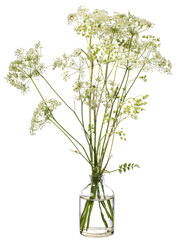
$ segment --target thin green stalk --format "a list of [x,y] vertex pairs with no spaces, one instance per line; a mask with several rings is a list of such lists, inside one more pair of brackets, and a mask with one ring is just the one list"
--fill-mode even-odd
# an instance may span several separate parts
[[[89,157],[83,145],[76,139],[64,128],[60,125],[54,117],[52,113],[51,111],[51,114],[53,119],[62,130],[67,134],[64,134],[69,136],[77,143],[82,147],[88,159],[90,158]],[[39,90],[36,84],[35,83],[35,82],[32,78],[31,76],[30,78],[38,92],[42,99],[45,103],[47,105],[43,96]],[[90,162],[89,160],[87,161]]]
[[102,137],[101,139],[102,135],[103,127],[105,123],[106,113],[107,115],[108,108],[105,108],[105,112],[104,113],[102,122],[100,131],[98,139],[97,152],[99,151],[101,144],[101,143]]
[[59,98],[74,114],[79,122],[83,128],[84,132],[85,130],[84,126],[76,113],[64,100],[56,91],[50,84],[42,74],[38,71],[39,74],[47,84],[52,90]]
[[145,62],[139,71],[133,82],[126,93],[124,98],[124,100],[131,89],[138,77],[146,64]]
[[32,77],[30,76],[29,76],[34,85],[40,96],[45,103],[46,104],[45,100],[43,96],[39,90]]
[[[100,201],[98,202],[99,206],[100,212],[102,219],[102,220],[104,223],[105,227],[109,228],[108,227],[108,225],[104,215],[102,211],[101,205],[104,207],[105,202],[104,201]],[[98,199],[101,199],[99,187],[98,185],[97,193],[98,195]],[[106,213],[108,217],[108,213],[106,211]],[[105,200],[105,197],[104,198]]]
[[[98,108],[100,104],[101,100],[101,97],[98,101],[98,97],[99,87],[100,81],[96,79],[97,84],[96,82],[95,85],[97,90],[96,91],[96,95],[94,96],[94,100],[96,100],[96,104],[99,100],[99,104],[98,102],[97,106],[95,106],[95,116],[96,120],[98,116],[98,111],[99,109]],[[98,65],[99,69],[98,70],[98,76],[97,74],[98,78],[100,78],[100,71],[101,71],[100,67],[102,66]]]
[[[103,94],[105,86],[105,80],[102,88],[100,92],[99,102],[97,108],[97,116],[100,108],[101,102],[101,101]],[[102,68],[100,64],[98,65],[99,67],[100,70],[101,68],[101,76],[102,74]]]
[[118,62],[117,65],[115,69],[114,77],[113,82],[113,92],[114,90],[114,86],[116,78],[118,68],[119,64]]
[[114,169],[116,170],[107,171],[109,170],[104,170],[104,173],[110,173],[115,172],[120,170],[118,169]]
[[116,62],[115,62],[112,67],[107,77],[107,80],[109,78],[113,71],[116,64]]
[[[91,105],[89,108],[89,122],[90,138],[90,143],[93,147],[92,129],[92,116],[91,111],[92,113]],[[90,81],[90,89],[92,89],[93,74],[94,66],[93,60],[91,60],[91,66]],[[91,161],[93,161],[93,151],[91,151]],[[89,101],[91,102],[92,98],[92,95],[90,91],[90,97]]]
[[86,221],[88,214],[89,202],[90,204],[89,200],[87,200],[85,206],[85,207],[81,216],[80,223],[81,232],[83,232],[83,231],[85,227]]
[[[106,131],[106,133],[103,143],[101,156],[101,160],[103,163],[103,159],[105,155],[105,154],[108,144],[111,134],[112,130],[112,127],[110,132],[111,133],[107,134],[108,133],[110,122],[111,117],[115,101],[116,101],[116,98],[115,98],[112,104],[110,112],[107,126]],[[128,77],[129,75],[129,70],[130,72],[129,65],[129,61],[127,61],[127,65],[123,79],[118,90],[117,97],[121,89],[124,82],[127,71],[128,71]],[[134,35],[132,34],[130,41],[129,51],[128,52],[128,56],[130,55],[131,49],[133,38]],[[113,124],[113,126],[114,126],[116,122],[116,117]],[[108,135],[107,143],[106,141],[107,135]],[[127,76],[127,80],[128,82],[128,78]],[[126,83],[125,86],[126,88]],[[106,145],[105,143],[106,142]],[[102,163],[101,164],[102,166]]]
[[[54,92],[65,105],[73,112],[78,120],[82,126],[85,133],[86,135],[86,131],[84,125],[80,120],[78,116],[74,110],[66,103],[63,99],[55,90],[49,83],[43,75],[39,72],[38,72],[39,74],[44,80],[48,85]],[[89,159],[88,155],[86,151],[82,145],[73,137],[72,138],[80,145],[81,145],[88,159]],[[31,79],[40,95],[42,97],[43,101],[44,99],[35,83],[32,78]],[[68,132],[67,133],[70,135]]]
[[91,187],[91,191],[92,195],[88,201],[89,201],[89,207],[87,219],[86,226],[86,232],[88,230],[90,221],[91,214],[94,203],[94,199],[96,198],[97,189],[98,183],[96,183],[95,187],[93,186]]
[[[105,133],[107,134],[105,135],[102,147],[101,158],[100,160],[103,161],[104,156],[105,152],[106,149],[104,149],[107,135],[109,127],[110,121],[110,120],[112,113],[114,105],[114,104],[117,98],[116,99],[116,95],[117,97],[121,89],[125,78],[128,70],[128,67],[127,67],[124,74],[121,84],[119,88],[115,97],[114,96],[114,100],[111,106],[110,113],[109,112],[109,117]],[[102,127],[104,125],[104,121],[103,123]],[[100,141],[101,141],[100,137],[99,140]]]
[[[101,127],[99,136],[98,140],[97,153],[98,153],[100,145],[101,137],[103,129],[105,118],[106,114],[108,110],[107,106],[105,109],[105,113],[104,113]],[[97,109],[97,113],[99,111],[100,105],[100,100],[101,100],[104,89],[104,87],[105,87],[107,83],[108,69],[108,60],[106,64],[105,77],[103,87],[101,93],[100,99],[99,101],[99,105]],[[108,59],[109,61],[110,54],[108,55]],[[106,89],[108,92],[107,86]]]
[[[113,222],[113,212],[114,211],[110,211],[110,214],[105,203],[105,201],[100,201],[100,203],[104,209],[108,217],[108,219],[109,217],[112,222]],[[104,190],[103,184],[100,182],[103,194],[104,199],[107,200],[108,206],[110,204],[108,202],[110,202],[111,210],[112,210],[112,208],[110,200],[105,199],[107,198],[106,197]]]
[[[90,157],[91,155],[91,153],[94,149],[92,145],[91,144],[89,136],[87,132],[86,131],[84,132],[85,134],[86,140],[88,144],[90,153]],[[81,99],[81,115],[82,123],[84,127],[85,130],[84,119],[83,106],[83,103]]]
[[112,140],[109,154],[108,159],[102,171],[102,175],[107,166],[111,157],[112,147],[113,149],[114,140],[115,134],[113,134],[113,136]]
[[87,208],[88,208],[89,202],[87,199],[82,213],[80,217],[80,226],[82,226],[83,221],[85,217],[85,213]]
[[[105,153],[109,142],[109,140],[112,134],[112,132],[118,119],[120,113],[122,108],[122,106],[119,106],[121,107],[116,108],[120,110],[116,111],[116,114],[115,119],[111,128],[111,130],[109,134],[108,133],[108,138],[104,149],[104,153]],[[144,63],[143,65],[139,71],[133,82],[126,93],[125,94],[123,98],[123,93],[120,100],[120,102],[119,104],[121,104],[121,101],[124,100],[132,87],[140,74],[143,69],[145,65]],[[124,90],[123,92],[125,92]]]
[[[107,203],[111,214],[110,218],[112,221],[113,223],[114,219],[114,215],[112,214],[114,214],[111,204],[110,199],[107,199]],[[102,182],[101,184],[102,190],[103,191],[104,199],[106,198],[103,186]]]
[[[39,74],[44,80],[48,85],[54,92],[65,105],[73,112],[81,125],[85,134],[85,136],[87,136],[87,132],[84,126],[84,122],[81,122],[81,121],[76,113],[63,99],[55,90],[49,83],[46,79],[42,74],[38,72]],[[88,141],[86,137],[86,139],[88,144],[88,146],[89,144],[91,149],[92,145],[91,140],[90,143]],[[91,150],[91,159],[93,159],[92,154],[93,154]],[[86,156],[87,154],[85,150]],[[83,149],[85,148],[83,147],[82,147]]]
[[106,228],[108,228],[108,225],[103,213],[100,205],[101,202],[99,202],[99,207],[102,219]]
[[[117,108],[116,114],[115,116],[116,121],[120,115],[121,109],[122,109],[121,102],[123,102],[126,98],[126,97],[128,94],[130,90],[139,76],[145,65],[144,63],[143,65],[136,76],[133,82],[129,88],[127,92],[126,91],[126,86],[125,88],[120,99],[119,104],[119,106]],[[113,129],[115,124],[114,123],[112,128]],[[128,79],[127,77],[127,81],[128,83]],[[125,92],[125,95],[122,95],[124,94]],[[129,77],[129,74],[128,75]]]
[[127,91],[126,90],[129,78],[130,73],[130,69],[128,69],[128,72],[126,82],[125,82],[123,90],[122,95],[119,101],[119,104],[121,104],[123,94],[125,94],[123,93]]
[[[84,113],[83,106],[83,102],[81,99],[81,118],[82,124],[84,127],[85,130],[84,119]],[[89,140],[89,136],[86,130],[84,131],[86,139],[86,140],[89,146],[90,145],[91,147]]]
[[112,217],[112,221],[114,221],[114,212],[112,208],[110,200],[107,200],[107,203]]
[[108,69],[109,65],[108,60],[109,62],[109,55],[108,58],[106,65],[105,77],[104,82],[106,89],[106,90],[108,93],[109,94],[107,86],[107,82],[108,76],[107,78],[108,74]]
[[[101,92],[98,106],[97,107],[97,115],[100,107],[100,105],[101,101],[105,86],[108,93],[107,85],[108,73],[108,67],[109,63],[108,63],[110,55],[110,52],[107,59],[105,74],[104,78],[104,82]],[[98,64],[99,68],[100,70],[101,68],[101,72],[103,72],[102,68],[100,64]]]
[[100,201],[100,203],[104,209],[108,218],[112,221],[113,221],[113,218],[109,212],[105,203],[105,201]]
[[79,153],[91,166],[91,163],[80,151],[76,145],[71,139],[62,129],[63,128],[60,128],[52,119],[48,119],[66,136],[67,137],[77,150],[78,155]]
[[97,130],[96,132],[97,128],[97,122],[96,115],[96,111],[94,108],[94,167],[98,166],[97,165],[97,153],[96,144],[96,140]]
[[63,127],[59,124],[59,122],[55,119],[53,115],[52,116],[53,119],[61,129],[69,136],[77,143],[81,146],[85,153],[87,157],[89,162],[90,162],[90,159],[83,145],[75,138]]
[[90,201],[89,204],[90,204],[89,209],[87,220],[86,231],[88,230],[90,221],[91,214],[94,203],[94,201]]

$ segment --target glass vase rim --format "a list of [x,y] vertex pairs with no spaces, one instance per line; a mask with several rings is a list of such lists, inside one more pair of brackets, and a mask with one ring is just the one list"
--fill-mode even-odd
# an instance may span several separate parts
[[96,178],[103,179],[104,178],[104,174],[99,175],[101,174],[97,175],[95,175],[89,174],[89,177],[92,178]]
[[93,177],[98,176],[104,176],[106,174],[103,173],[101,174],[96,174],[92,175],[94,174],[89,174],[89,176],[95,176]]

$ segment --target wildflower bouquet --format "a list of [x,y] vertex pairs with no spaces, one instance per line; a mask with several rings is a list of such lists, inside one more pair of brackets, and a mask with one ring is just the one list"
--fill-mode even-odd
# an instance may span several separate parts
[[[17,59],[11,63],[9,67],[9,72],[6,78],[9,83],[19,89],[25,94],[29,90],[31,83],[35,87],[42,100],[34,112],[31,122],[30,133],[35,134],[38,129],[42,129],[46,123],[51,123],[57,127],[68,139],[74,147],[74,151],[87,161],[91,168],[91,176],[101,176],[105,173],[118,171],[121,173],[139,166],[138,164],[130,163],[124,163],[114,170],[108,170],[108,164],[111,158],[113,145],[115,136],[119,136],[122,140],[126,140],[125,134],[122,127],[122,123],[129,118],[137,119],[140,112],[145,109],[146,101],[149,95],[137,96],[131,96],[130,94],[137,81],[147,81],[147,72],[157,69],[161,73],[171,74],[171,62],[162,56],[159,50],[160,46],[160,39],[152,35],[145,33],[154,26],[151,22],[137,17],[129,13],[127,15],[116,12],[110,17],[106,11],[96,9],[92,13],[87,9],[83,7],[79,7],[76,13],[68,15],[68,25],[74,25],[74,32],[86,39],[86,47],[75,49],[72,54],[65,54],[55,59],[52,65],[52,69],[62,69],[62,73],[64,81],[73,81],[73,87],[75,107],[71,107],[63,98],[61,93],[53,88],[51,84],[44,75],[47,68],[45,64],[41,62],[41,44],[37,43],[34,47],[26,51],[23,49],[18,49],[15,54]],[[54,115],[54,110],[62,104],[64,104],[78,122],[84,136],[87,147],[69,132]],[[91,197],[87,200],[82,213],[80,221],[81,227],[81,232],[88,230],[93,204],[92,200],[98,195],[98,185],[100,181],[95,181],[95,185],[91,189]],[[101,209],[101,216],[105,226],[107,222],[106,218],[113,218],[112,206],[109,201],[106,206],[102,200]],[[49,99],[45,98],[37,83],[38,79],[46,83],[56,96],[56,99],[53,98]],[[103,207],[106,217],[102,212]]]

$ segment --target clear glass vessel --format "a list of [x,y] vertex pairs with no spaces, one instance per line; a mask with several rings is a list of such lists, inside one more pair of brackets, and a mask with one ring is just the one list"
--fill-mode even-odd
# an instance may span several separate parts
[[80,206],[79,205],[80,228],[80,233],[85,236],[90,237],[106,237],[112,235],[114,232],[114,192],[108,187],[104,183],[104,176],[90,176],[90,183],[82,190],[79,198],[79,202]]

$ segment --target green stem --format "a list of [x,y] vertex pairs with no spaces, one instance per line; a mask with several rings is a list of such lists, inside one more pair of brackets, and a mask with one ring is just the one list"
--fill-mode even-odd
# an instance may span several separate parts
[[[105,77],[104,82],[101,93],[100,98],[99,105],[97,109],[97,113],[98,112],[100,107],[100,103],[105,86],[107,91],[108,91],[107,87],[106,84],[107,86],[108,67],[108,60],[106,64]],[[108,109],[106,106],[105,111],[103,117],[103,118],[100,131],[99,138],[98,138],[97,153],[98,153],[100,145],[101,137],[102,133],[105,120],[105,117],[107,113]],[[110,54],[108,55],[108,59],[109,61]]]
[[47,84],[52,90],[59,98],[74,114],[79,122],[83,128],[84,132],[86,131],[84,127],[84,126],[76,113],[64,100],[56,91],[50,84],[42,74],[38,71],[37,71],[39,74]]
[[108,228],[108,225],[103,213],[101,208],[100,204],[102,204],[102,202],[99,202],[99,207],[102,219],[106,228]]
[[[101,162],[103,162],[103,159],[105,155],[106,148],[103,147],[105,147],[106,139],[109,127],[111,117],[114,105],[115,102],[119,93],[121,89],[125,78],[128,70],[128,68],[127,66],[122,80],[122,81],[115,97],[114,98],[113,102],[112,103],[110,111],[107,125],[105,133],[107,134],[105,135],[102,147],[101,156]],[[103,124],[104,126],[104,122],[103,120]],[[101,139],[98,140],[101,141]],[[109,140],[109,137],[108,138]],[[107,147],[107,144],[106,145]],[[102,163],[101,164],[102,166]]]
[[65,131],[67,135],[71,137],[74,141],[80,145],[84,151],[88,159],[90,160],[90,159],[83,145],[75,138],[63,127],[59,124],[59,122],[55,119],[53,115],[52,116],[53,119],[61,129]]
[[96,111],[94,108],[94,167],[98,166],[97,165],[97,158],[96,143],[96,133],[97,135],[96,131],[97,125],[96,115]]
[[[112,221],[113,223],[114,219],[114,214],[111,204],[110,199],[107,199],[107,202],[111,215],[109,213],[106,207],[106,204],[105,206],[105,210],[108,216]],[[105,194],[104,189],[102,182],[101,185],[103,193],[104,199],[106,199],[106,198]]]
[[[102,175],[107,166],[111,157],[112,147],[113,149],[114,138],[115,134],[113,134],[112,142],[111,145],[109,154],[108,159],[102,171]],[[110,137],[110,136],[109,135],[109,137]]]
[[47,105],[43,96],[39,90],[32,77],[30,76],[29,76],[34,85],[40,96],[45,103]]
[[[90,138],[87,132],[88,131],[83,132],[85,133],[86,140],[88,144],[90,153],[90,157],[91,156],[91,152],[94,150],[92,144],[91,146]],[[82,100],[81,99],[81,115],[82,123],[84,127],[85,130],[84,119],[83,104]]]
[[[90,105],[89,107],[89,122],[90,138],[90,145],[93,146],[92,131],[92,116],[91,114],[92,110]],[[94,64],[93,59],[89,60],[91,61],[91,65],[90,80],[90,89],[92,89],[93,76]],[[90,91],[89,101],[91,102],[92,98],[92,95]],[[91,151],[91,160],[93,163],[93,151]],[[91,47],[91,38],[90,40],[90,49]]]
[[115,172],[120,170],[118,169],[114,169],[116,170],[107,171],[109,170],[104,170],[104,173],[110,173]]
[[[93,208],[94,202],[95,197],[96,199],[96,195],[98,183],[96,183],[95,186],[92,184],[91,189],[91,195],[88,201],[87,199],[86,202],[83,212],[81,216],[80,222],[81,230],[82,231],[83,231],[85,227],[86,232],[87,231],[89,227],[91,214]],[[86,228],[85,226],[86,224]]]
[[90,201],[89,204],[90,205],[89,208],[88,216],[87,221],[86,232],[88,230],[90,221],[91,214],[94,203],[94,201]]
[[[71,138],[82,147],[87,157],[87,159],[85,158],[90,164],[90,160],[88,155],[83,145],[75,138],[63,127],[62,127],[54,117],[51,111],[51,114],[52,118],[55,122],[60,128],[61,130],[62,128],[62,132],[66,134],[65,135],[69,138],[72,143],[73,143],[71,140]],[[47,105],[43,96],[39,90],[35,82],[31,76],[30,78],[38,92],[42,99],[45,103]],[[54,122],[52,121],[51,121],[52,123]],[[80,151],[79,152],[81,155]],[[83,154],[82,156],[84,157]]]
[[146,63],[145,62],[139,71],[133,82],[126,93],[124,97],[124,100],[131,89],[137,79],[144,67],[145,67]]
[[80,151],[76,145],[71,139],[63,130],[63,129],[56,124],[52,119],[48,119],[66,136],[74,146],[76,149],[78,154],[79,153],[91,166],[91,164],[90,160],[85,157]]
[[[104,150],[104,152],[105,154],[109,141],[113,131],[115,130],[113,130],[115,127],[116,122],[118,124],[117,122],[121,112],[122,106],[120,106],[121,102],[124,101],[127,95],[137,79],[143,69],[145,65],[144,63],[143,65],[139,71],[133,82],[129,88],[127,92],[126,93],[126,89],[122,92],[124,93],[125,91],[125,95],[122,94],[121,98],[119,102],[119,107],[118,105],[114,121],[112,126],[111,129],[110,134],[109,132],[108,137]],[[104,167],[103,172],[105,169]],[[128,82],[128,79],[127,80]]]
[[88,214],[89,202],[90,204],[89,200],[86,200],[86,203],[82,214],[80,218],[80,229],[82,233],[85,227],[87,216]]
[[114,212],[112,208],[110,200],[107,200],[107,203],[112,217],[112,221],[114,222]]

